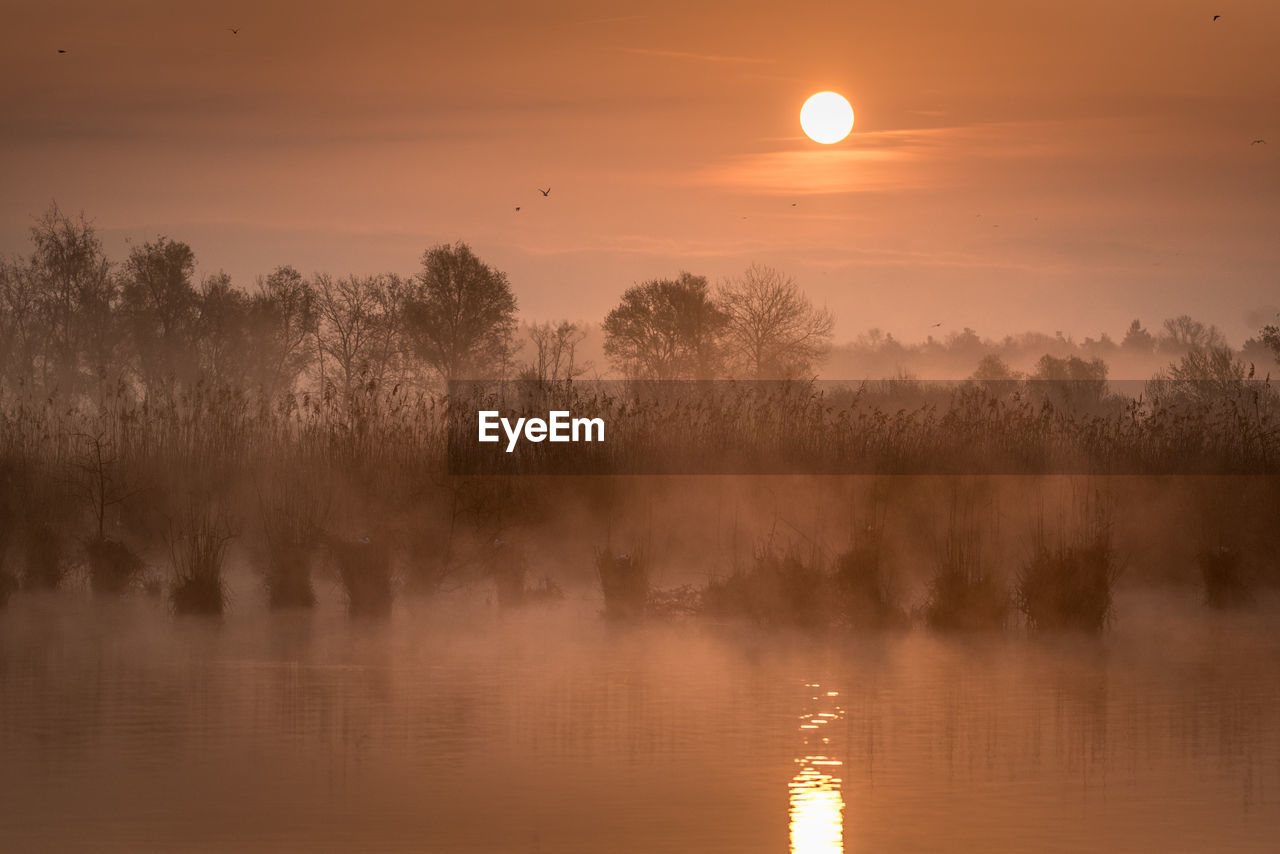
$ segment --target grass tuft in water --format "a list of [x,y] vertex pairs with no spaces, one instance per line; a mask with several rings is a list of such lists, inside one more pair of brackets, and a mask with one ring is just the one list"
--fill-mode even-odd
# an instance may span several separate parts
[[390,614],[393,598],[393,579],[392,564],[389,550],[384,544],[365,538],[358,540],[345,540],[330,537],[328,544],[338,568],[339,575],[347,600],[349,613],[353,616],[384,617]]
[[142,572],[144,564],[140,556],[121,540],[96,536],[85,540],[83,545],[88,564],[91,588],[95,594],[117,595],[129,589]]
[[1243,555],[1239,549],[1221,545],[1199,550],[1196,560],[1203,582],[1205,604],[1213,608],[1224,609],[1246,605],[1253,600],[1253,586],[1246,572]]
[[1122,570],[1112,542],[1111,510],[1095,497],[1086,501],[1081,509],[1080,521],[1073,534],[1048,535],[1042,523],[1038,526],[1030,556],[1019,574],[1014,599],[1032,630],[1070,630],[1096,633],[1105,628],[1112,614],[1114,587]]
[[615,555],[608,547],[596,553],[595,563],[605,603],[605,616],[612,618],[636,618],[644,614],[649,592],[649,583],[646,561],[642,552]]
[[224,612],[226,598],[222,572],[228,542],[232,538],[228,528],[215,513],[207,512],[189,514],[186,530],[170,538],[169,545],[175,578],[170,597],[177,614],[196,615],[220,615]]

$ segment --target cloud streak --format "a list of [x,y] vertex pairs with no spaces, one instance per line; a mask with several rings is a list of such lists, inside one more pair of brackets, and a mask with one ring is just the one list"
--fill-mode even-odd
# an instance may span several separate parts
[[614,47],[610,50],[637,55],[667,58],[683,59],[717,63],[746,64],[773,64],[775,60],[751,57],[732,56],[660,49],[624,47]]

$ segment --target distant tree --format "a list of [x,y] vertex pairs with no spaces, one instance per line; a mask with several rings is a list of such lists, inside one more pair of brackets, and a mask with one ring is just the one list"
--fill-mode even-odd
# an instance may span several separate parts
[[1102,332],[1097,340],[1090,337],[1085,337],[1081,344],[1081,350],[1087,354],[1100,356],[1113,354],[1119,347],[1107,332]]
[[196,328],[196,346],[200,375],[217,387],[243,389],[250,366],[249,316],[250,302],[246,295],[232,286],[230,277],[223,271],[206,278],[200,287]]
[[528,330],[529,337],[534,346],[534,361],[526,368],[525,377],[542,382],[575,379],[591,369],[590,363],[579,363],[576,358],[576,348],[586,337],[586,330],[577,324],[567,321],[556,323],[546,322],[532,325]]
[[734,372],[756,379],[783,379],[807,376],[827,356],[832,336],[833,318],[825,308],[815,308],[791,277],[767,266],[753,264],[741,275],[722,284],[716,296],[716,304],[724,318],[723,345],[726,358]]
[[1193,319],[1188,315],[1181,315],[1173,318],[1166,319],[1163,324],[1163,332],[1159,342],[1161,349],[1170,352],[1183,352],[1196,348],[1210,348],[1226,346],[1225,338],[1216,327]]
[[1091,406],[1100,403],[1106,395],[1108,368],[1105,362],[1098,357],[1087,361],[1076,356],[1059,358],[1046,354],[1038,362],[1030,378],[1037,383],[1035,387],[1042,396],[1059,404],[1071,407]]
[[1156,344],[1154,336],[1142,326],[1140,320],[1134,319],[1131,323],[1121,343],[1121,347],[1128,351],[1146,355],[1154,352]]
[[618,370],[629,378],[660,380],[714,377],[720,372],[721,358],[719,340],[727,319],[713,299],[705,277],[683,272],[675,279],[654,279],[626,289],[619,305],[608,314],[603,324],[605,351]]
[[1158,372],[1148,384],[1147,393],[1153,401],[1166,405],[1235,396],[1243,389],[1245,380],[1253,373],[1238,359],[1230,348],[1225,346],[1210,346],[1191,348],[1177,361]]
[[976,369],[969,379],[985,383],[989,382],[996,384],[1008,382],[1018,379],[1018,375],[1012,371],[1005,361],[997,354],[992,353],[984,356],[980,361]]
[[312,362],[315,354],[312,346],[318,320],[315,287],[292,266],[282,265],[257,283],[257,292],[251,297],[250,310],[254,369],[251,374],[251,383],[269,400],[292,390],[298,379]]
[[338,372],[338,381],[345,397],[360,386],[380,386],[399,370],[401,359],[401,307],[405,294],[405,285],[397,276],[389,275],[335,277],[317,275],[315,285],[319,323],[317,331],[320,354],[332,362]]
[[415,280],[406,305],[407,329],[413,345],[426,364],[444,381],[489,377],[504,374],[511,357],[517,305],[506,274],[482,262],[465,243],[459,242],[452,245],[442,244],[427,250],[422,257],[422,268]]
[[948,334],[945,343],[945,347],[948,356],[962,364],[967,361],[969,362],[979,354],[985,352],[988,348],[976,331],[968,327],[964,327],[961,331]]
[[195,328],[198,315],[199,296],[192,282],[196,258],[188,245],[163,236],[134,248],[125,264],[125,278],[122,295],[123,309],[130,322],[132,344],[142,382],[149,393],[173,389],[175,384],[189,381],[194,373],[197,361],[194,345]]
[[1280,326],[1270,324],[1263,327],[1258,338],[1259,342],[1264,346],[1271,351],[1276,361],[1280,363]]
[[76,221],[65,215],[54,204],[31,228],[32,253],[28,258],[7,260],[0,268],[0,353],[11,382],[35,382],[41,389],[73,393],[84,387],[89,378],[104,377],[115,363],[119,329],[113,312],[117,293],[116,283],[96,232],[82,214]]

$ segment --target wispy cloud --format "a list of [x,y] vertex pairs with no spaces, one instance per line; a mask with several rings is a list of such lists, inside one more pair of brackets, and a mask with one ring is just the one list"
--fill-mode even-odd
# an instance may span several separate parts
[[614,47],[610,50],[638,55],[691,60],[719,63],[754,64],[773,64],[774,60],[760,58],[722,55],[660,49],[624,47]]

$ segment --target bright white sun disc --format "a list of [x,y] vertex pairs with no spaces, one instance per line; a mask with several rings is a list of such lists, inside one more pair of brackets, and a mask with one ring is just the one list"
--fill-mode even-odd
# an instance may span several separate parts
[[806,100],[800,112],[800,122],[805,134],[818,143],[833,144],[843,139],[851,132],[854,122],[854,113],[849,101],[836,92],[825,91],[814,94]]

